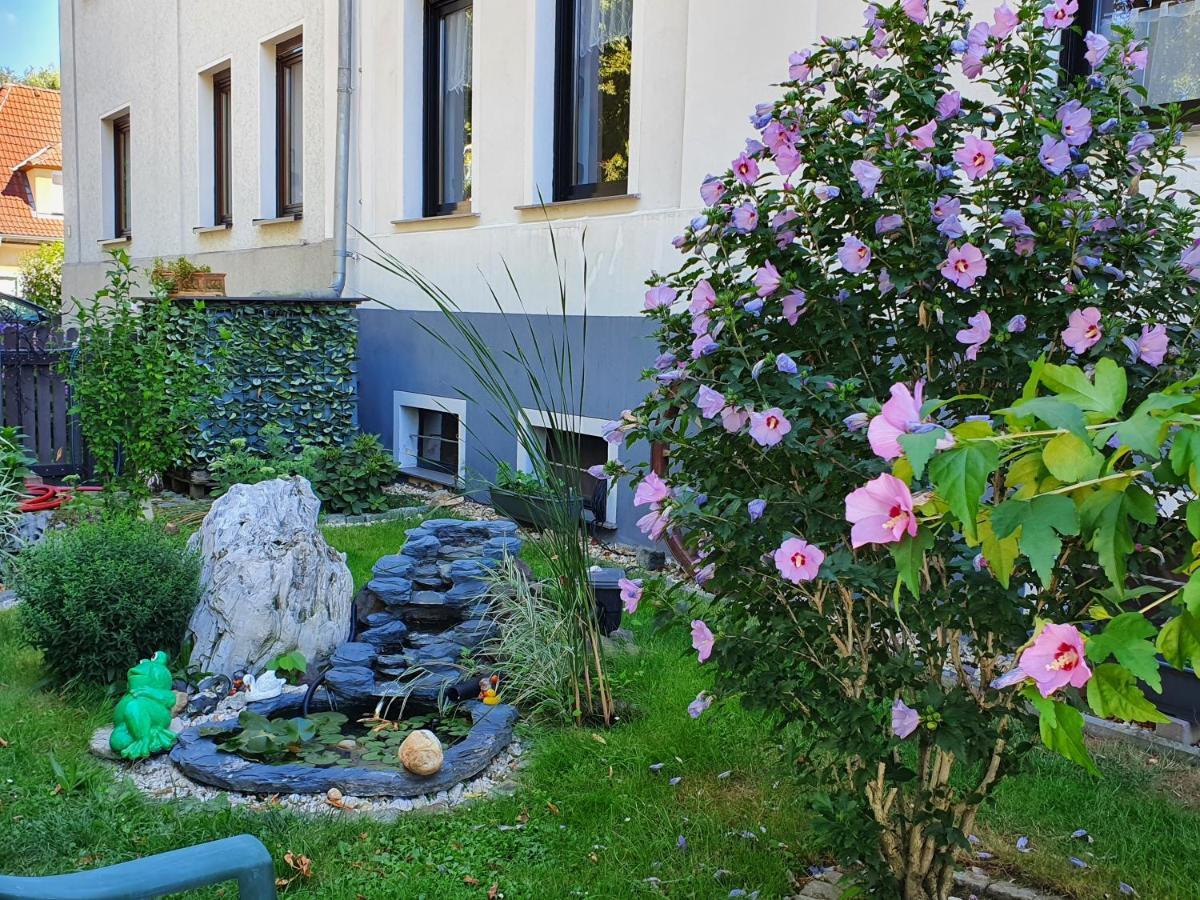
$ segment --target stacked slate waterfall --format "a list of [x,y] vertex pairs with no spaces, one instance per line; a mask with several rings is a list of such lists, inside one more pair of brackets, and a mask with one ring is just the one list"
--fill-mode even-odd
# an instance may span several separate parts
[[360,629],[356,639],[337,648],[324,682],[341,702],[363,702],[379,697],[407,697],[428,702],[455,698],[451,692],[469,673],[469,666],[463,666],[464,655],[474,652],[495,633],[495,624],[487,617],[487,574],[507,555],[516,557],[522,546],[512,521],[471,521],[435,518],[407,531],[408,540],[399,554],[382,557],[374,566],[372,579],[360,594],[356,603]]

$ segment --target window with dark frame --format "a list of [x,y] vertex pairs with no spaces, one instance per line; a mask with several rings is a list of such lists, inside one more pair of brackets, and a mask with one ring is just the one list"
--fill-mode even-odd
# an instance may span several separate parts
[[213,95],[213,123],[214,225],[228,225],[232,223],[231,150],[231,72],[227,69],[212,76]]
[[303,51],[302,34],[276,45],[277,171],[277,214],[281,217],[302,215],[303,207]]
[[459,419],[457,415],[438,410],[420,409],[418,413],[418,431],[415,436],[417,449],[417,466],[426,469],[457,477],[459,466]]
[[1200,0],[1133,0],[1126,4],[1111,0],[1081,0],[1077,21],[1081,32],[1064,31],[1062,59],[1063,68],[1071,75],[1086,76],[1091,69],[1084,56],[1086,49],[1082,35],[1090,30],[1105,35],[1115,44],[1121,37],[1114,29],[1118,26],[1131,29],[1136,39],[1148,45],[1149,55],[1145,69],[1134,75],[1147,92],[1146,106],[1179,103],[1193,121],[1200,117],[1200,55],[1194,51],[1200,41]]
[[111,121],[113,150],[114,238],[131,238],[131,227],[130,204],[131,197],[130,182],[130,117],[127,113]]
[[589,467],[605,464],[608,460],[608,444],[603,438],[569,431],[544,429],[544,450],[548,464],[568,486],[578,490],[584,501],[585,508],[591,511],[597,521],[603,522],[607,517],[607,495],[608,483],[606,479],[598,479],[588,472]]
[[430,216],[467,212],[471,209],[473,0],[426,0],[424,89],[425,128],[424,167],[425,171],[424,214]]
[[632,59],[631,26],[633,0],[558,0],[556,30],[556,103],[554,161],[554,199],[560,201],[625,194],[628,188],[631,63]]

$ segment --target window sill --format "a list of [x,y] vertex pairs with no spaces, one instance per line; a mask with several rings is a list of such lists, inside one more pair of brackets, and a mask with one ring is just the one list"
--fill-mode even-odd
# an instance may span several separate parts
[[530,204],[518,205],[513,208],[519,211],[535,211],[544,208],[550,209],[624,201],[631,201],[640,200],[640,193],[632,193],[628,194],[605,195],[593,197],[568,200],[562,200]]
[[292,223],[302,219],[302,213],[295,213],[282,216],[265,218],[257,218],[252,220],[252,224],[257,227],[270,226],[275,225]]
[[412,226],[420,226],[425,227],[436,226],[441,223],[445,223],[457,225],[467,225],[472,224],[480,219],[480,212],[458,212],[448,214],[394,219],[390,220],[390,224],[397,227]]
[[97,245],[103,248],[123,246],[131,243],[131,234],[130,236],[105,238],[97,240]]
[[203,234],[223,232],[231,229],[232,223],[221,223],[219,224],[198,226],[194,226],[192,230],[194,234]]
[[417,466],[399,468],[400,474],[407,477],[451,487],[457,483],[456,476],[435,470]]

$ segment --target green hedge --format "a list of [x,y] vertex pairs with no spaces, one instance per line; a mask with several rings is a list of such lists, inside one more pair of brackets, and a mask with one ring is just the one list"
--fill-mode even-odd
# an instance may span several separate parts
[[215,401],[210,418],[203,422],[192,454],[201,464],[226,451],[232,438],[245,438],[250,449],[265,450],[261,430],[270,423],[279,424],[295,452],[302,446],[341,446],[357,432],[357,317],[352,304],[303,302],[276,298],[228,300],[206,298],[205,305],[209,319],[208,346],[201,351],[207,357],[219,346],[225,358],[220,363],[226,376],[224,393]]

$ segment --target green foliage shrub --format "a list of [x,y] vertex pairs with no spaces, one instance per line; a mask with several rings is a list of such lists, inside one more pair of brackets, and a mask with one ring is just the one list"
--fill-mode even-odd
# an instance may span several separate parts
[[44,540],[21,552],[14,570],[14,588],[22,599],[20,619],[28,641],[43,652],[47,667],[59,678],[101,683],[118,682],[130,666],[161,648],[175,654],[200,593],[200,559],[153,523],[129,516],[114,516],[48,534]]
[[2,427],[0,431],[0,582],[4,581],[18,546],[16,530],[20,515],[19,506],[23,493],[23,480],[32,461],[25,450],[20,430],[14,427]]
[[61,279],[65,252],[63,242],[57,241],[39,245],[37,249],[22,257],[20,264],[20,285],[23,298],[42,307],[52,314],[57,314],[61,311],[62,297]]
[[314,491],[322,499],[324,511],[340,514],[359,514],[388,509],[388,503],[382,488],[395,482],[399,473],[399,467],[376,435],[360,434],[345,445],[306,449],[301,457]]

